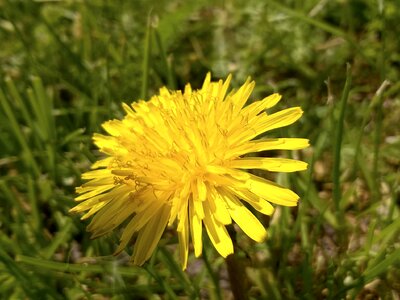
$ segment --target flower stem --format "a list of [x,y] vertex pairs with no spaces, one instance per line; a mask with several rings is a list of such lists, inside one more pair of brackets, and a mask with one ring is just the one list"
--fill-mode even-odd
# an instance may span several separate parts
[[249,299],[248,294],[249,285],[248,280],[245,269],[244,262],[239,258],[236,253],[227,256],[226,259],[227,266],[229,277],[231,289],[235,300],[245,300]]

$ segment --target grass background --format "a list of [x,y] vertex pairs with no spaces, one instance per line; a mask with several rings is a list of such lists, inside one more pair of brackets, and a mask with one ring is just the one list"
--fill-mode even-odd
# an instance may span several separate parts
[[80,175],[98,157],[90,138],[105,120],[122,117],[121,101],[129,103],[156,93],[160,86],[182,89],[186,81],[199,88],[208,70],[217,78],[233,74],[233,86],[238,87],[249,76],[256,80],[256,88],[251,99],[259,99],[273,92],[280,92],[284,98],[279,108],[301,105],[305,113],[299,123],[273,133],[277,135],[309,138],[313,147],[293,155],[310,163],[308,172],[277,176],[276,180],[298,192],[302,198],[298,208],[278,208],[273,218],[260,217],[269,230],[269,239],[263,244],[255,244],[239,231],[236,251],[247,272],[250,299],[400,299],[400,240],[399,195],[400,133],[399,124],[400,2],[379,0],[227,1],[165,1],[100,1],[0,0],[0,299],[230,299],[231,295],[225,262],[219,257],[206,238],[202,259],[190,258],[187,272],[182,272],[177,263],[176,236],[172,230],[167,230],[153,258],[142,268],[129,265],[129,255],[111,256],[118,240],[118,233],[92,241],[85,231],[85,222],[67,212],[74,204],[74,187],[81,184]]

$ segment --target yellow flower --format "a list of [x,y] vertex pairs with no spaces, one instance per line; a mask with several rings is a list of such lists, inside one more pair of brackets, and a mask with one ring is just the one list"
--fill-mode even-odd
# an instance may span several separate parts
[[260,242],[266,238],[267,233],[264,227],[243,203],[247,203],[262,214],[271,215],[274,209],[271,203],[287,206],[295,206],[300,198],[295,193],[270,181],[247,172],[248,169],[259,169],[275,172],[290,172],[304,170],[308,167],[305,162],[290,159],[266,157],[246,157],[245,154],[269,150],[293,150],[308,147],[308,140],[299,138],[254,138],[270,130],[289,125],[300,118],[302,111],[299,107],[292,107],[269,115],[264,110],[273,106],[282,98],[277,93],[244,107],[254,87],[254,82],[249,79],[237,90],[226,95],[231,79],[231,75],[224,81],[212,82],[208,73],[201,90],[193,90],[188,83],[183,91],[170,91],[164,88],[148,102],[142,101],[129,105],[123,104],[127,115],[121,120],[112,120],[104,123],[103,127],[109,135],[94,134],[94,142],[107,157],[93,164],[92,170],[83,174],[82,178],[89,181],[77,188],[77,193],[82,194],[75,199],[82,202],[70,210],[76,212],[87,211],[82,220],[94,216],[88,228],[94,238],[108,233],[122,224],[124,228],[116,254],[121,252],[131,240],[136,240],[132,256],[134,264],[142,265],[152,254],[166,227],[172,226],[176,221],[182,268],[186,269],[190,235],[196,258],[202,254],[202,232],[204,228],[217,251],[224,257],[233,253],[233,244],[225,226],[234,222],[253,240]]

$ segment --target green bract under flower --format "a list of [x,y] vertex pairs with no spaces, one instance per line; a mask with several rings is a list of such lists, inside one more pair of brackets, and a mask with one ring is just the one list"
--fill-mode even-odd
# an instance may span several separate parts
[[166,227],[176,223],[179,240],[182,267],[186,269],[190,235],[196,257],[202,254],[202,236],[204,228],[217,251],[224,257],[234,252],[232,242],[225,226],[234,222],[250,237],[259,243],[267,237],[266,229],[242,202],[246,202],[256,210],[267,215],[272,214],[274,209],[271,203],[288,206],[296,206],[299,197],[293,192],[270,181],[247,172],[246,169],[261,169],[273,172],[290,172],[304,170],[308,167],[305,162],[285,158],[253,157],[244,157],[245,154],[277,149],[292,150],[308,147],[308,139],[293,138],[253,139],[267,131],[292,124],[303,114],[299,107],[289,108],[269,115],[264,111],[273,106],[281,99],[277,93],[244,107],[254,87],[254,82],[248,80],[236,91],[226,94],[231,79],[230,75],[225,81],[211,82],[208,74],[201,89],[193,91],[189,84],[184,91],[169,91],[165,88],[147,102],[140,101],[129,106],[124,104],[126,115],[122,120],[112,120],[102,124],[108,135],[94,134],[94,142],[107,157],[93,164],[92,170],[83,174],[82,178],[89,181],[76,189],[79,195],[75,200],[81,202],[70,211],[77,212],[87,211],[82,220],[94,216],[88,228],[95,238],[107,233],[124,223],[124,227],[117,253],[123,250],[131,240],[136,239],[132,256],[134,263],[140,265],[150,258]]

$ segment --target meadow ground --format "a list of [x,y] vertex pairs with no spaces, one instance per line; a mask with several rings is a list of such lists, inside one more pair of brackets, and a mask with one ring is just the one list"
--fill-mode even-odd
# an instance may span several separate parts
[[257,83],[251,99],[257,100],[277,91],[284,96],[277,109],[301,105],[305,115],[294,126],[274,131],[271,135],[310,138],[311,147],[291,154],[284,152],[275,155],[292,155],[309,163],[308,171],[289,174],[275,174],[275,180],[297,192],[302,197],[298,207],[278,207],[272,218],[257,215],[269,229],[267,242],[258,244],[239,231],[236,235],[236,261],[245,271],[249,299],[400,299],[400,220],[399,216],[400,156],[400,38],[400,2],[379,0],[226,1],[166,1],[101,1],[0,0],[0,299],[228,299],[232,297],[226,264],[204,236],[204,256],[196,259],[191,251],[187,271],[183,272],[178,264],[177,238],[172,229],[167,230],[151,260],[141,268],[129,264],[128,251],[116,257],[112,256],[120,235],[118,231],[93,241],[85,230],[87,222],[68,212],[74,205],[75,187],[82,183],[80,176],[99,156],[92,142],[93,132],[101,132],[102,121],[124,116],[121,104],[149,98],[163,86],[181,90],[187,82],[199,89],[207,71],[211,71],[214,78],[225,78],[230,72],[233,76],[232,86],[239,87],[250,75]]

